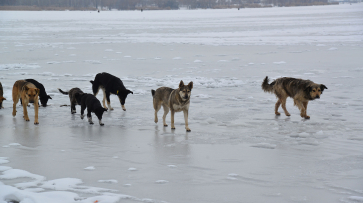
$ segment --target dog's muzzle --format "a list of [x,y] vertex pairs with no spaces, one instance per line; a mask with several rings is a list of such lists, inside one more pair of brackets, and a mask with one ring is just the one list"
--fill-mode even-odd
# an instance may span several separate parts
[[317,99],[320,99],[320,97],[318,96],[314,97]]

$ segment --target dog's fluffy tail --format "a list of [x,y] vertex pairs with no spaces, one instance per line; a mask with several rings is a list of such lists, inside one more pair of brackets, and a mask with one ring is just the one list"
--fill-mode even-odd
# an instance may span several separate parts
[[59,88],[58,87],[59,92],[60,92],[65,95],[68,95],[69,93],[70,92],[65,92],[63,91]]
[[268,76],[266,76],[261,86],[264,91],[266,92],[273,93],[273,87],[275,83],[276,82],[271,82],[273,83],[269,84],[269,80]]
[[151,92],[151,93],[154,98],[155,92],[156,91],[152,89]]
[[93,84],[94,81],[90,80],[92,81],[89,82]]

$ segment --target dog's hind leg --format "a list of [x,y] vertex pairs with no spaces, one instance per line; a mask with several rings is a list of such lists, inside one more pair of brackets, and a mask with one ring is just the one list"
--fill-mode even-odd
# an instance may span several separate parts
[[286,106],[286,101],[287,97],[284,97],[280,99],[281,103],[281,105],[284,111],[286,116],[290,116],[290,113],[287,111]]
[[187,132],[190,132],[191,131],[189,127],[188,126],[188,110],[183,110],[185,122],[185,128]]
[[104,88],[102,88],[103,94],[103,101],[102,99],[103,107],[106,109],[108,109],[105,103],[106,99],[106,93]]
[[17,113],[16,109],[16,106],[19,101],[19,96],[18,95],[14,95],[14,92],[13,94],[13,110],[12,115],[15,116],[16,116],[16,111]]
[[169,107],[164,104],[163,105],[164,112],[163,117],[163,123],[164,127],[168,126],[166,123],[166,117],[169,111]]
[[71,99],[70,101],[71,105],[71,114],[77,113],[76,112],[76,106],[75,108],[76,105],[74,101],[73,103]]
[[281,104],[281,100],[279,98],[275,105],[275,113],[276,115],[280,115],[280,112],[279,114],[278,110]]
[[154,122],[157,123],[158,121],[158,119],[157,114],[161,107],[161,104],[156,101],[155,100],[154,98],[154,103],[155,115]]
[[84,112],[86,108],[86,106],[85,105],[81,105],[81,116],[80,116],[82,120],[84,117]]
[[91,112],[87,107],[87,116],[89,124],[92,124],[90,125],[94,124],[92,120],[91,113]]

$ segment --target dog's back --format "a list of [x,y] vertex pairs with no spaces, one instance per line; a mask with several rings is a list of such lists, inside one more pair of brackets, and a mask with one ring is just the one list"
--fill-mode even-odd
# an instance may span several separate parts
[[281,94],[281,93],[285,94],[290,97],[294,97],[296,95],[301,93],[301,91],[304,91],[306,87],[310,86],[311,85],[315,83],[309,80],[305,80],[296,78],[286,77],[279,78],[275,80],[270,84],[268,84],[269,79],[268,79],[267,75],[262,84],[262,89],[266,92],[274,93],[277,94]]
[[40,90],[39,97],[40,101],[42,105],[42,106],[46,107],[47,105],[48,100],[53,98],[51,98],[49,95],[48,96],[43,85],[39,82],[33,79],[26,79],[25,81],[29,82],[33,84]]
[[152,95],[153,97],[153,101],[154,107],[156,110],[156,105],[161,104],[165,105],[169,107],[169,101],[170,95],[174,89],[167,87],[161,87],[156,90],[151,90]]

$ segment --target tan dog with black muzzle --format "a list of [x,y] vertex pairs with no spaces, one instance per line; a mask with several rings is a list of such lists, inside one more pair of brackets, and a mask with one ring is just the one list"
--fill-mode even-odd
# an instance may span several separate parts
[[20,97],[22,100],[23,110],[24,114],[23,118],[27,121],[29,121],[28,113],[27,111],[27,107],[28,103],[33,103],[34,105],[35,115],[35,119],[34,124],[39,124],[38,117],[38,113],[39,107],[38,103],[40,90],[33,84],[24,80],[19,80],[14,83],[14,84],[12,92],[13,100],[13,110],[12,115],[16,117],[16,106],[19,101]]
[[183,111],[184,115],[185,123],[185,128],[187,132],[191,131],[188,125],[188,114],[190,102],[191,91],[193,87],[193,82],[191,82],[187,85],[184,85],[183,81],[180,81],[179,87],[178,89],[174,89],[167,87],[161,87],[156,90],[151,90],[153,98],[153,103],[155,111],[155,123],[158,123],[157,113],[163,105],[164,113],[163,118],[163,122],[164,126],[168,126],[167,125],[165,120],[168,113],[170,109],[171,112],[171,129],[175,129],[174,120],[174,116],[175,112]]

